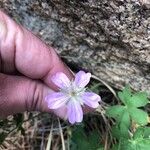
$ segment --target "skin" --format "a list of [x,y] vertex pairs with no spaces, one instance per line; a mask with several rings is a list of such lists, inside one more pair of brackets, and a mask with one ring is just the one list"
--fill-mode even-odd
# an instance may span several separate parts
[[45,96],[53,90],[57,90],[57,87],[52,83],[50,79],[52,75],[53,75],[57,72],[63,72],[71,79],[73,76],[66,65],[60,59],[53,48],[49,47],[34,35],[30,32],[21,26],[17,24],[4,13],[5,12],[0,11],[0,118],[4,118],[10,115],[26,111],[54,112],[57,115],[64,118],[67,110],[63,108],[53,111],[47,108],[47,105],[45,101]]

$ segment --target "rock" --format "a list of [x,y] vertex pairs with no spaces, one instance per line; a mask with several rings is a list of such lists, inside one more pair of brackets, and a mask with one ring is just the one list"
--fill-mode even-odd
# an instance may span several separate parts
[[29,29],[33,31],[36,35],[41,37],[45,42],[57,48],[61,56],[80,67],[90,71],[97,76],[117,88],[121,88],[126,84],[130,84],[134,90],[143,90],[150,91],[150,12],[148,0],[105,0],[101,1],[97,0],[48,0],[50,1],[44,0],[0,0],[0,7],[3,9],[18,22]]
[[150,8],[150,1],[148,0],[140,0],[141,4],[147,6],[145,7]]

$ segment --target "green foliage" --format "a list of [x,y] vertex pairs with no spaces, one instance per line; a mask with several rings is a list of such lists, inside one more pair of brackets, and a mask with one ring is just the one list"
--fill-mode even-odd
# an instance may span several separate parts
[[112,128],[112,132],[113,136],[117,138],[119,142],[117,143],[119,144],[114,145],[112,150],[149,150],[150,148],[150,127],[145,126],[148,124],[148,119],[149,117],[147,112],[142,110],[141,107],[143,107],[147,104],[149,103],[146,92],[139,92],[134,94],[132,93],[130,88],[127,86],[123,91],[118,93],[118,96],[122,103],[123,104],[112,106],[110,106],[106,111],[107,116],[115,119],[116,123]]
[[75,128],[72,133],[72,137],[71,139],[73,144],[71,145],[73,145],[71,149],[72,150],[103,150],[102,146],[100,144],[100,139],[99,135],[97,131],[94,131],[90,133],[86,134],[83,128],[79,126]]
[[134,94],[133,95],[129,86],[126,86],[123,91],[118,93],[118,96],[122,102],[122,103],[126,105],[126,106],[137,107],[137,108],[140,107],[144,106],[148,103],[147,94],[146,92],[139,92]]
[[134,108],[131,108],[129,109],[130,115],[133,121],[135,121],[137,124],[142,125],[146,125],[148,122],[148,113],[143,111],[143,110],[138,109],[133,107]]
[[141,127],[139,128],[138,128],[131,139],[121,139],[119,143],[120,144],[115,145],[113,149],[111,150],[149,150],[150,148],[150,128],[146,127]]
[[126,105],[128,104],[128,102],[132,95],[131,91],[129,87],[130,86],[126,86],[122,92],[118,92],[118,96],[122,102],[123,103]]
[[145,138],[149,138],[150,140],[150,127],[141,127],[137,128],[137,129],[133,136],[133,139],[142,138],[140,137]]
[[[146,92],[142,92],[132,93],[132,92],[129,86],[127,86],[120,92],[118,92],[118,96],[120,100],[121,101],[117,104],[113,106],[109,106],[106,110],[106,114],[109,118],[113,118],[112,133],[111,138],[116,139],[116,143],[111,145],[113,146],[112,150],[149,150],[150,148],[150,127],[147,126],[149,118],[148,114],[145,110],[144,112],[144,108],[149,102]],[[84,129],[80,127],[78,127],[73,131],[71,140],[72,140],[74,147],[73,146],[71,150],[103,150],[104,146],[101,145],[99,140],[100,138],[97,132],[95,131],[91,133],[85,133]]]
[[122,136],[127,138],[129,135],[128,131],[129,131],[131,124],[133,121],[137,124],[141,126],[146,125],[148,122],[148,113],[140,109],[139,107],[143,107],[144,106],[149,102],[147,98],[147,94],[144,92],[140,92],[133,94],[132,93],[129,87],[127,86],[123,91],[118,93],[118,97],[119,97],[122,103],[122,105],[120,105],[110,106],[106,111],[107,116],[110,117],[114,118],[116,120],[116,124],[112,131],[113,131],[114,136],[120,138],[118,135],[118,134],[122,135]]

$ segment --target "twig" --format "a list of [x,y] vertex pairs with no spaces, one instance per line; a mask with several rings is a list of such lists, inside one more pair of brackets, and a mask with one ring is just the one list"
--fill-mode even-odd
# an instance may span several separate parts
[[61,137],[62,145],[62,150],[66,150],[65,145],[65,143],[63,135],[62,129],[59,118],[58,117],[58,121],[60,133]]
[[48,138],[48,142],[46,148],[46,150],[50,150],[52,141],[52,137],[53,127],[53,120],[52,123],[49,136]]

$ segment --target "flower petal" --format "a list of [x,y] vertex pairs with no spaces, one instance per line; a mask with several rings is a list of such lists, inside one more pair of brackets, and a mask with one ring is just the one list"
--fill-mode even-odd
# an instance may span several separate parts
[[74,124],[76,122],[82,122],[83,118],[83,113],[82,108],[79,102],[75,101],[69,101],[68,106],[67,104],[68,112],[68,119],[71,124]]
[[60,92],[55,92],[50,94],[45,98],[45,99],[48,104],[48,107],[51,109],[56,109],[65,105],[69,98],[67,96]]
[[83,103],[85,104],[89,106],[89,107],[96,108],[100,105],[99,104],[98,102],[102,101],[101,100],[100,96],[92,92],[86,92],[82,95]]
[[63,73],[61,72],[56,73],[55,75],[51,77],[52,82],[60,88],[63,89],[70,86],[70,81],[68,77]]
[[75,78],[75,82],[74,80],[75,85],[81,88],[85,87],[89,82],[91,77],[91,73],[85,73],[84,71],[80,71],[76,74]]

